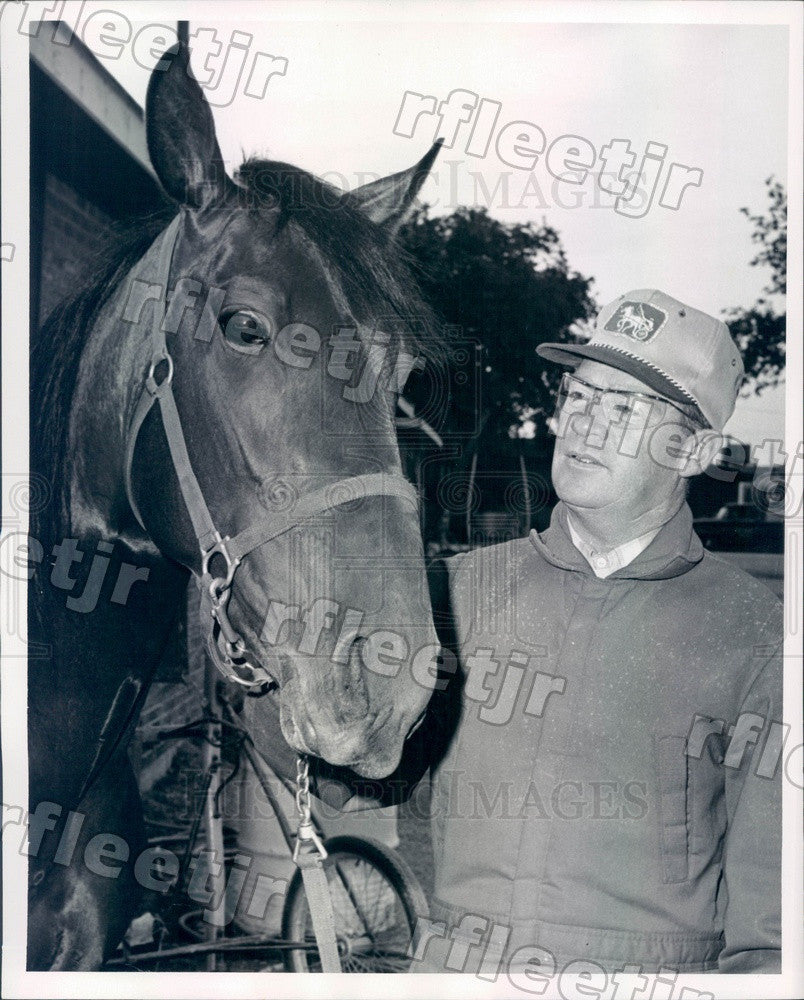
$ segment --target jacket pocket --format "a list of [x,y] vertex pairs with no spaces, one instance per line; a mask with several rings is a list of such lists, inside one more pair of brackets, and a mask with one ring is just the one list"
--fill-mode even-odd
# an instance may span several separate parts
[[677,883],[687,880],[689,873],[689,775],[686,737],[674,736],[661,736],[655,738],[659,789],[659,825],[663,883]]

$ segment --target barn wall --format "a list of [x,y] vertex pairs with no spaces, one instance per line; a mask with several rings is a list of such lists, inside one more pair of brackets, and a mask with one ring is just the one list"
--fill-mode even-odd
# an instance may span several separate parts
[[80,194],[72,187],[49,172],[45,177],[43,209],[40,302],[40,323],[44,321],[55,306],[89,278],[88,263],[98,251],[111,231],[113,223],[112,218]]
[[[113,222],[142,216],[161,209],[167,202],[157,183],[136,158],[90,117],[71,94],[78,84],[71,78],[61,81],[32,62],[30,69],[30,115],[31,313],[32,327],[37,328],[65,293],[74,292],[76,278],[83,279],[91,256],[108,234]],[[141,110],[127,97],[129,125],[145,133]],[[104,80],[112,96],[120,87],[101,67],[95,67],[100,80]],[[97,63],[90,52],[83,57]]]

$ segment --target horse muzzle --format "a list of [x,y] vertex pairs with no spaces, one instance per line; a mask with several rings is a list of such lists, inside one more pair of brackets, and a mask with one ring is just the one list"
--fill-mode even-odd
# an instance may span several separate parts
[[407,735],[421,720],[431,693],[431,689],[409,684],[395,685],[390,678],[372,676],[362,659],[363,640],[358,637],[352,644],[346,663],[334,663],[326,656],[306,657],[289,656],[283,675],[287,680],[280,687],[280,722],[284,738],[296,751],[322,758],[332,765],[347,767],[364,777],[379,778],[390,774],[398,765]]

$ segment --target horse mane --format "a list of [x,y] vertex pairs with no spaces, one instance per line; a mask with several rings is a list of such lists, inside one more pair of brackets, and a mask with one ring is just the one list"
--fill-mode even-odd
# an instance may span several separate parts
[[86,281],[52,311],[38,332],[32,334],[30,361],[30,456],[31,474],[44,477],[51,492],[51,501],[40,510],[32,509],[30,530],[44,545],[59,540],[68,522],[69,506],[67,467],[71,460],[68,451],[69,414],[85,342],[101,311],[129,272],[176,213],[175,206],[170,205],[145,217],[116,223],[88,264]]

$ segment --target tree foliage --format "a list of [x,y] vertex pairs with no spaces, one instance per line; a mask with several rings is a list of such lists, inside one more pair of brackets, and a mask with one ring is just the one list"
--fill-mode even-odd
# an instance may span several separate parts
[[[786,313],[777,309],[762,295],[750,309],[734,308],[727,311],[726,320],[731,332],[743,355],[749,390],[759,394],[766,388],[776,386],[783,379],[785,364]],[[749,209],[744,207],[741,211],[754,225],[752,240],[760,249],[751,262],[751,266],[769,266],[772,277],[763,290],[765,295],[784,296],[786,291],[787,227],[787,197],[783,185],[772,177],[766,180],[770,205],[766,214],[752,215]]]
[[[419,267],[422,287],[431,305],[452,329],[455,342],[476,341],[482,380],[480,399],[484,439],[497,449],[521,432],[524,420],[550,412],[560,370],[537,357],[536,346],[542,342],[572,340],[596,310],[590,295],[591,281],[570,269],[557,232],[546,224],[522,223],[507,224],[493,218],[483,208],[461,207],[449,216],[430,218],[425,207],[401,231],[402,244]],[[452,378],[447,432],[472,426],[478,417],[474,378]]]

